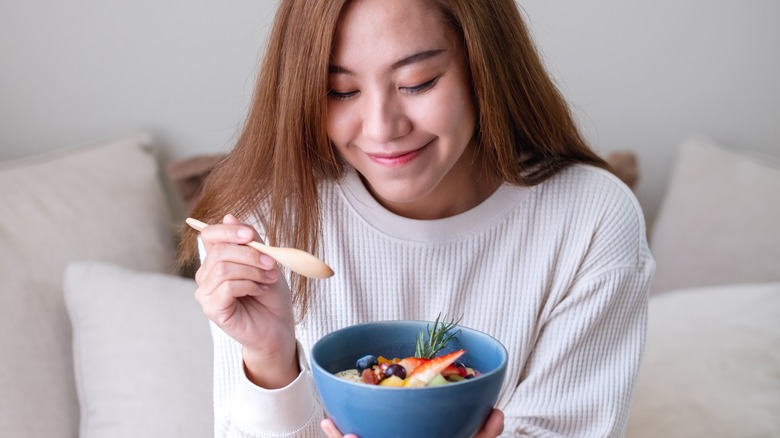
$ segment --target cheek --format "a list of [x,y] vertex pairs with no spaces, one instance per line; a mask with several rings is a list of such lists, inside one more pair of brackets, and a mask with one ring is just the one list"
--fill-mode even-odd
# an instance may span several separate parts
[[348,142],[348,135],[350,123],[350,119],[345,108],[337,103],[329,103],[328,108],[328,113],[326,119],[326,127],[327,133],[331,141],[336,145],[337,149],[341,150],[342,146]]
[[452,140],[461,141],[468,141],[472,136],[476,122],[476,111],[473,100],[461,90],[457,90],[443,95],[426,106],[425,110],[419,113],[421,120],[425,120],[430,129],[437,131],[442,135],[456,137]]
[[464,90],[459,97],[460,97],[453,108],[451,116],[453,120],[458,120],[457,126],[454,128],[459,130],[459,136],[464,137],[464,141],[468,142],[472,139],[477,122],[476,117],[476,105],[468,90]]

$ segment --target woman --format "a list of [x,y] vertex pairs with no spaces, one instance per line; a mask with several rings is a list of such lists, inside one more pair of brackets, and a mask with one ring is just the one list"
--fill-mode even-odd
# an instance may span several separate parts
[[[215,353],[215,424],[217,436],[341,436],[332,423],[324,419],[307,366],[307,351],[324,333],[371,319],[434,319],[438,314],[463,315],[461,324],[493,334],[507,347],[511,361],[497,407],[478,436],[621,436],[644,341],[648,284],[655,266],[646,244],[642,211],[631,193],[583,141],[562,97],[546,74],[513,0],[432,0],[283,0],[280,4],[246,125],[233,151],[212,174],[192,215],[213,224],[200,234],[202,263],[196,275],[198,301],[212,323]],[[335,269],[334,278],[315,282],[278,269],[272,259],[242,245],[254,238],[315,252]],[[183,261],[198,255],[194,232],[185,231]]]

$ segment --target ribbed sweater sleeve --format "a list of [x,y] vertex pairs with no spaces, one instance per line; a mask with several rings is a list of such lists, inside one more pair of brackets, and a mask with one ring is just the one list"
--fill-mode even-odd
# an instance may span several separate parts
[[323,411],[318,401],[305,354],[299,346],[300,365],[303,370],[296,380],[284,388],[271,390],[258,387],[248,380],[244,372],[241,356],[241,346],[212,323],[212,333],[215,345],[215,351],[220,353],[220,357],[215,357],[214,391],[215,437],[317,437],[321,435],[319,424],[323,418]]

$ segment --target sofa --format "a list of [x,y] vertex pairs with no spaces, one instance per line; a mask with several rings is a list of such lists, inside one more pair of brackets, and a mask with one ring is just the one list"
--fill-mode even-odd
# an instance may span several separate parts
[[181,219],[174,217],[178,201],[165,186],[167,176],[152,138],[145,134],[133,134],[0,165],[0,202],[4,206],[0,221],[0,295],[4,304],[0,308],[0,352],[0,437],[213,437],[210,334],[208,324],[194,299],[195,281],[180,275],[175,262],[176,231]]
[[[163,166],[154,138],[140,132],[0,165],[0,249],[0,296],[4,305],[0,306],[0,437],[212,437],[212,354],[209,327],[193,297],[195,282],[174,263],[177,231],[183,218],[175,207],[190,206],[206,173],[219,157],[196,156]],[[650,300],[648,341],[627,428],[628,437],[780,437],[780,187],[780,163],[703,138],[693,138],[683,143],[658,217],[653,220],[649,239],[658,265]],[[628,185],[637,182],[636,162],[626,153],[611,156]]]
[[649,244],[658,265],[651,285],[647,344],[637,383],[626,435],[631,438],[671,437],[780,437],[780,163],[777,159],[722,145],[709,138],[696,136],[682,142],[661,206],[651,228]]

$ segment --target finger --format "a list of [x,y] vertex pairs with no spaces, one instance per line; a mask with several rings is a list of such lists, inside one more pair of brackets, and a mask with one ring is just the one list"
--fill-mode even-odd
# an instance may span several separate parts
[[336,428],[335,424],[329,419],[323,419],[320,424],[321,428],[328,438],[342,438],[340,431]]
[[[268,293],[268,286],[262,285],[249,281],[238,280],[224,283],[216,290],[208,294],[204,294],[196,290],[196,298],[201,307],[203,312],[209,319],[221,324],[235,312],[239,299],[249,297],[261,297]],[[245,306],[249,302],[244,302]]]
[[219,243],[211,246],[203,260],[195,276],[196,282],[202,283],[206,277],[220,272],[218,268],[219,264],[225,262],[239,264],[268,271],[275,271],[277,267],[274,259],[267,255],[247,246],[227,243]]
[[226,215],[222,223],[213,224],[206,227],[201,231],[200,236],[208,252],[210,245],[217,243],[229,243],[244,244],[254,240],[260,240],[254,228],[239,221],[231,215]]
[[226,214],[223,218],[222,224],[240,224],[240,222],[234,215],[230,214]]
[[240,244],[228,243],[216,243],[211,246],[206,255],[203,262],[205,264],[214,263],[220,261],[227,261],[249,265],[265,269],[272,269],[276,267],[276,260],[266,254],[248,246]]
[[237,225],[245,227],[250,230],[251,230],[252,234],[252,238],[255,240],[260,240],[259,235],[254,228],[240,221],[234,216],[232,214],[228,214],[223,217],[223,224],[230,225]]
[[224,281],[244,279],[270,284],[274,283],[280,278],[280,274],[276,267],[275,261],[269,257],[247,247],[241,248],[229,248],[235,245],[226,245],[215,249],[215,253],[207,257],[196,273],[195,277],[196,283],[200,286],[208,288],[214,288]]
[[473,438],[493,438],[497,437],[503,433],[505,416],[502,411],[494,408],[482,428]]
[[195,297],[202,307],[214,308],[220,311],[231,307],[236,300],[245,297],[264,297],[270,290],[270,286],[252,281],[248,280],[232,280],[221,283],[218,287],[211,289],[207,289],[199,287],[196,290]]

